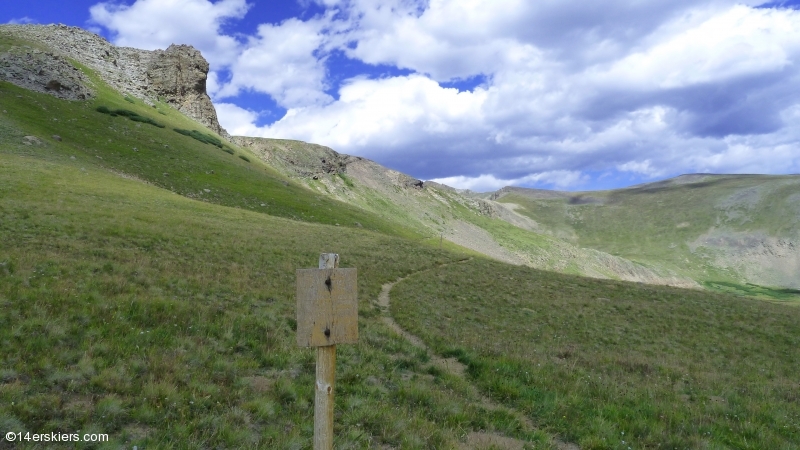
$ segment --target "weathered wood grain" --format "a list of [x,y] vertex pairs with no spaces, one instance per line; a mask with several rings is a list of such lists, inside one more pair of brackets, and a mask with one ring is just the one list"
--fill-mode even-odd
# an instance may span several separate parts
[[358,338],[357,269],[353,268],[338,269],[297,269],[297,345],[304,347],[315,347],[357,342]]

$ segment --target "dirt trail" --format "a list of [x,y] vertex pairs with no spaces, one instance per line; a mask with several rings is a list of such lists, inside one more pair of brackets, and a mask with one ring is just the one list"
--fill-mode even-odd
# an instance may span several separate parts
[[[390,290],[398,283],[408,278],[402,277],[392,282],[384,284],[377,300],[376,305],[382,313],[382,320],[391,329],[417,347],[427,351],[432,365],[461,378],[465,377],[466,366],[455,358],[444,358],[435,353],[418,337],[403,329],[391,316],[390,305]],[[512,450],[523,450],[525,442],[521,440],[493,433],[477,432],[470,432],[467,437],[467,441],[459,447],[459,450],[477,450],[486,448]],[[525,415],[515,410],[499,404],[479,392],[475,386],[470,384],[474,396],[479,399],[482,406],[491,410],[503,410],[517,418],[527,430],[531,430],[535,428],[530,419]],[[555,439],[554,443],[559,450],[580,450],[578,446],[574,444],[561,442]],[[418,272],[409,276],[422,273]],[[469,260],[459,261],[464,262]]]

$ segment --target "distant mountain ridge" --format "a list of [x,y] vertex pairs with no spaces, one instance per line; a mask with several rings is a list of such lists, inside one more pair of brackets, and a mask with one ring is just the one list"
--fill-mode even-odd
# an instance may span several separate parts
[[507,205],[541,224],[546,233],[559,237],[580,246],[592,248],[646,263],[667,262],[678,271],[699,281],[735,281],[760,285],[800,288],[800,175],[758,175],[688,174],[666,180],[607,191],[567,192],[508,187],[485,195]]

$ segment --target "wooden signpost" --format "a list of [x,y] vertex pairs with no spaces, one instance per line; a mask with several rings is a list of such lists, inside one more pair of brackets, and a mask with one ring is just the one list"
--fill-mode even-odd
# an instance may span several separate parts
[[314,450],[331,450],[333,446],[334,388],[335,377],[336,344],[356,343],[358,338],[357,270],[353,268],[343,269],[338,268],[339,254],[320,254],[319,269],[297,269],[297,308],[297,342],[300,347],[317,347],[316,364],[314,431]]

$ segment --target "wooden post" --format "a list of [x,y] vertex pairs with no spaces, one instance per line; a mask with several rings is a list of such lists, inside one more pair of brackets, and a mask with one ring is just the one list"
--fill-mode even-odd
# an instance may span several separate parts
[[336,343],[356,343],[358,337],[357,270],[352,268],[338,269],[339,258],[338,254],[320,254],[319,269],[297,269],[297,344],[303,347],[316,347],[316,368],[314,430],[314,450],[333,450],[334,390],[335,384]]
[[[334,393],[336,352],[336,344],[317,347],[316,364],[315,403],[314,424],[314,450],[333,450]],[[319,260],[319,269],[331,269],[338,268],[339,260],[339,254],[321,254]]]

